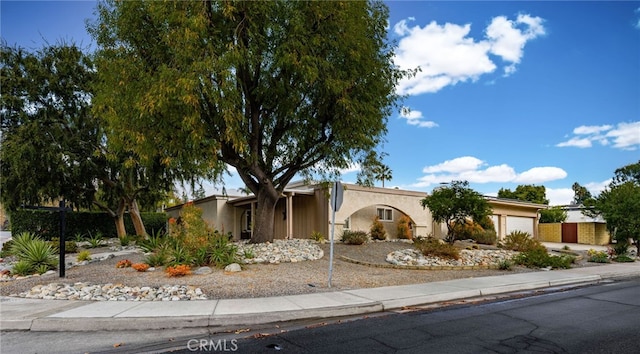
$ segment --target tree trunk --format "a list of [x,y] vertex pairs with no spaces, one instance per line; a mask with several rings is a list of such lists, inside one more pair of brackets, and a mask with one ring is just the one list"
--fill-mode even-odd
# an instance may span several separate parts
[[134,198],[129,204],[129,213],[137,236],[146,236],[146,232],[140,213],[137,202]]
[[250,243],[257,243],[272,242],[274,238],[274,225],[275,209],[278,199],[277,194],[272,191],[267,191],[266,189],[262,189],[258,192],[257,199],[257,207],[252,238]]
[[125,237],[126,235],[126,230],[124,222],[125,201],[121,200],[115,213],[113,214],[112,215],[114,219],[118,238],[121,239]]

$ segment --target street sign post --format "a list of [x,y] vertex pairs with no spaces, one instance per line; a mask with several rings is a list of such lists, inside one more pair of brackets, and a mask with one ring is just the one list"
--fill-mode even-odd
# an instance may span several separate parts
[[335,181],[333,185],[331,193],[330,203],[332,210],[331,230],[330,235],[330,251],[329,266],[328,287],[331,288],[332,273],[333,265],[334,242],[335,220],[335,215],[336,211],[340,209],[343,201],[343,193],[344,189],[340,181]]

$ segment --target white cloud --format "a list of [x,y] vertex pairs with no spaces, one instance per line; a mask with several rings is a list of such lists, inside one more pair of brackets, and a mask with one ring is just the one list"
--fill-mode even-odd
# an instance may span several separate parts
[[637,149],[640,145],[640,121],[636,122],[630,123],[621,123],[614,129],[607,132],[606,137],[613,139],[613,147],[622,149],[627,150],[633,150]]
[[549,206],[568,205],[573,201],[574,195],[574,191],[570,188],[561,188],[555,189],[549,188],[545,188],[545,193],[546,197],[549,201]]
[[[636,21],[635,28],[640,29],[640,18]],[[635,10],[636,15],[637,14],[640,14],[640,7]]]
[[[574,198],[575,193],[572,188],[545,188],[546,197],[549,201],[549,205],[553,206],[562,205],[568,205],[572,203]],[[598,196],[609,184],[613,180],[609,179],[601,182],[592,182],[582,185],[590,192],[593,197]]]
[[358,163],[351,163],[347,168],[339,170],[340,174],[342,175],[354,172],[357,172],[361,170],[361,165]]
[[419,179],[412,187],[427,187],[431,185],[450,182],[454,180],[465,180],[471,183],[502,183],[509,182],[526,184],[546,182],[565,178],[568,174],[560,168],[554,167],[535,167],[521,173],[517,173],[512,167],[505,164],[490,166],[485,162],[477,158],[470,156],[463,156],[431,166],[426,166],[423,170],[424,176]]
[[406,107],[402,109],[399,117],[407,120],[407,124],[420,127],[429,128],[437,127],[439,125],[432,121],[428,121],[424,120],[424,115],[423,117],[422,112],[414,110],[410,110],[410,109]]
[[636,150],[640,145],[640,121],[628,123],[619,123],[615,127],[610,125],[592,126],[581,126],[574,129],[573,132],[574,136],[563,142],[556,144],[557,147],[572,147],[585,148],[592,147],[592,143],[596,142],[604,146],[612,144],[612,147],[624,150]]
[[519,174],[513,181],[514,182],[525,184],[531,184],[554,180],[563,179],[567,177],[567,173],[563,169],[556,167],[535,167],[530,169]]
[[[485,31],[485,39],[479,40],[469,37],[471,24],[462,25],[447,23],[440,25],[434,21],[423,27],[409,25],[407,20],[399,21],[394,27],[394,31],[400,38],[394,61],[401,69],[420,69],[415,76],[401,81],[398,87],[398,93],[411,95],[436,92],[445,87],[459,82],[476,81],[483,75],[494,72],[498,65],[488,56],[492,54],[500,57],[504,64],[503,69],[506,75],[512,74],[523,57],[525,43],[545,33],[541,18],[527,15],[519,15],[514,22],[503,16],[495,17]],[[414,17],[407,19],[413,21]]]

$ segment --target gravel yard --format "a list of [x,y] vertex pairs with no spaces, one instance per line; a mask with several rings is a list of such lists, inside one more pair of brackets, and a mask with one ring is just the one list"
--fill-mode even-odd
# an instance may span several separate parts
[[[412,248],[411,244],[400,242],[375,242],[357,246],[335,243],[332,287],[328,288],[329,244],[319,244],[325,255],[319,260],[282,263],[276,264],[251,264],[243,265],[243,271],[234,273],[215,268],[210,274],[169,277],[160,269],[150,272],[138,272],[131,268],[116,268],[117,261],[128,259],[133,263],[142,262],[145,256],[140,253],[134,253],[67,269],[65,278],[61,279],[57,274],[53,274],[0,282],[0,295],[5,296],[27,292],[35,286],[54,283],[119,284],[130,287],[154,287],[184,285],[201,289],[208,299],[245,298],[301,294],[353,289],[432,282],[463,278],[510,274],[517,272],[529,272],[534,270],[516,266],[509,271],[490,269],[466,270],[424,270],[398,269],[382,267],[389,264],[384,260],[390,252]],[[356,264],[343,260],[341,256],[370,265]],[[582,260],[575,266],[595,266]],[[95,249],[91,252],[108,252],[108,249]],[[74,260],[76,255],[67,255],[67,260]]]

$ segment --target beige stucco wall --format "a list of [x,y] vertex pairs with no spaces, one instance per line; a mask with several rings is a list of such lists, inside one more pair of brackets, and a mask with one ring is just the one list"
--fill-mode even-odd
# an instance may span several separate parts
[[[343,196],[343,204],[336,214],[335,218],[336,222],[335,236],[337,240],[342,233],[345,219],[352,217],[351,230],[369,231],[378,206],[394,209],[394,222],[384,222],[389,237],[396,238],[395,226],[399,217],[403,214],[408,215],[414,223],[414,235],[425,236],[432,232],[433,227],[431,213],[420,205],[420,200],[427,196],[428,193],[393,189],[357,186],[359,185],[346,184]],[[329,224],[331,220],[330,210],[328,221]]]

